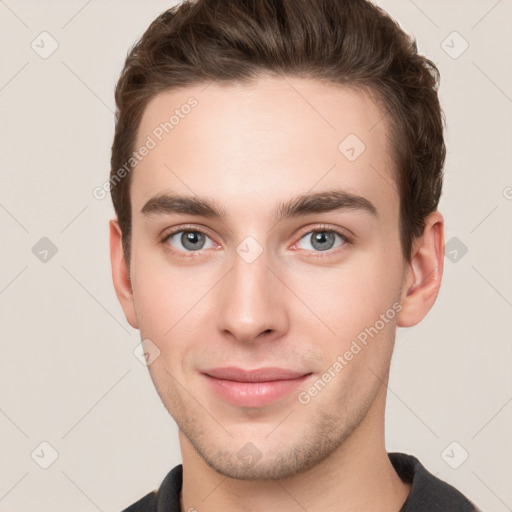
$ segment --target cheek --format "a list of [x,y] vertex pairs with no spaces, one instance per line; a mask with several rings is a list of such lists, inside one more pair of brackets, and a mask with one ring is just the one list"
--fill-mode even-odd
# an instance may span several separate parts
[[163,350],[162,344],[179,316],[183,307],[183,299],[180,303],[178,290],[180,286],[169,272],[162,268],[161,264],[149,255],[145,257],[141,253],[133,255],[133,267],[134,271],[131,278],[135,308],[139,324],[139,330],[143,339],[149,338]]
[[187,340],[186,346],[187,350],[193,349],[204,338],[201,333],[205,327],[206,309],[209,304],[208,290],[214,289],[215,281],[215,274],[207,270],[199,272],[192,267],[171,266],[168,261],[160,257],[152,257],[148,250],[147,258],[141,253],[135,255],[133,267],[137,270],[132,277],[132,286],[136,312],[142,339],[149,339],[158,346],[168,362],[182,360],[185,354],[180,353],[180,358],[175,357],[186,348],[182,340]]
[[177,299],[173,295],[172,290],[161,280],[156,281],[147,276],[142,276],[132,280],[132,286],[137,317],[139,321],[139,329],[143,338],[162,338],[168,330],[172,327],[171,323],[172,319],[169,312],[173,310]]
[[329,329],[340,340],[351,339],[366,328],[374,325],[381,315],[388,313],[386,320],[394,318],[397,306],[393,307],[400,293],[402,268],[398,264],[392,265],[377,254],[368,253],[355,255],[336,268],[316,267],[310,265],[306,272],[300,269],[295,272],[295,290],[303,302]]
[[309,302],[322,323],[329,327],[329,331],[322,329],[326,333],[320,337],[318,328],[314,329],[311,322],[297,316],[295,320],[308,333],[307,338],[321,354],[322,366],[319,379],[325,378],[330,380],[317,403],[337,403],[342,407],[339,411],[355,411],[371,400],[386,377],[394,345],[396,317],[402,306],[395,302],[395,281],[388,275],[384,276],[377,268],[365,266],[363,273],[355,272],[341,272],[325,280],[319,281],[314,293],[310,292],[305,302]]

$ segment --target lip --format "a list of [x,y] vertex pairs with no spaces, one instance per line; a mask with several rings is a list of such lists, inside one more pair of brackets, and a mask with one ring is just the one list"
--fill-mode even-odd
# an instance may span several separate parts
[[245,370],[235,367],[225,367],[207,370],[203,373],[211,389],[222,399],[234,405],[245,407],[260,407],[271,404],[288,395],[298,388],[305,380],[311,376],[311,372],[307,373],[272,367],[261,368],[250,370]]

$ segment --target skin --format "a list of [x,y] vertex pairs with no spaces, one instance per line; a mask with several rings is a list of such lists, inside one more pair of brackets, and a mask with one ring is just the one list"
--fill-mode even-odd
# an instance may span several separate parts
[[[396,328],[418,324],[436,302],[443,268],[443,217],[436,211],[427,217],[423,236],[414,240],[410,262],[403,259],[399,235],[399,202],[385,116],[369,96],[361,92],[299,78],[260,77],[253,85],[195,85],[159,94],[150,101],[142,117],[137,144],[138,148],[155,127],[194,95],[199,104],[133,170],[131,190],[132,218],[131,260],[128,266],[122,253],[120,228],[114,219],[110,224],[112,269],[115,289],[129,323],[161,350],[148,369],[161,400],[178,425],[184,472],[181,510],[307,511],[399,511],[411,488],[401,481],[388,460],[384,440],[384,416],[387,384]],[[234,406],[221,399],[205,384],[204,369],[232,365],[247,369],[272,366],[312,373],[298,390],[265,407]],[[273,208],[300,195],[341,189],[362,197],[373,203],[378,215],[356,208],[307,214],[275,222]],[[296,393],[309,389],[366,328],[373,325],[394,304],[402,308],[307,405],[299,402]],[[141,213],[150,198],[170,193],[210,199],[226,211],[223,219],[171,212]],[[204,249],[194,251],[180,243],[181,234],[162,241],[171,229],[206,232]],[[349,161],[337,148],[349,133],[356,134],[367,148],[355,161]],[[236,252],[238,247],[250,234],[263,252],[250,264]],[[248,442],[260,458],[255,464],[237,455]],[[319,231],[334,241],[332,248],[316,245],[313,235]],[[347,236],[349,241],[329,234],[334,230]]]

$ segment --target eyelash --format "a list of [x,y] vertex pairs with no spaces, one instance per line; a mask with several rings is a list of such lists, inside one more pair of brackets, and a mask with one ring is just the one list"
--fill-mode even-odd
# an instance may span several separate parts
[[[309,251],[314,258],[322,258],[329,257],[343,250],[345,246],[353,243],[353,239],[344,232],[324,225],[318,225],[303,231],[300,234],[297,241],[292,245],[296,245],[305,235],[314,233],[315,232],[325,232],[337,234],[342,240],[343,244],[337,248],[326,251]],[[174,253],[178,253],[184,257],[197,257],[200,256],[203,250],[193,251],[183,251],[175,249],[167,243],[170,238],[176,234],[182,232],[198,232],[211,238],[209,234],[204,230],[195,226],[180,226],[180,227],[165,233],[160,242],[163,245],[170,251]]]

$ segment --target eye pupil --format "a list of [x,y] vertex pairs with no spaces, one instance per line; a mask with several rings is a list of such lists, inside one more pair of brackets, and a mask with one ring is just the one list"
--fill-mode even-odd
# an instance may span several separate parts
[[181,236],[181,242],[183,246],[187,249],[192,250],[196,250],[201,249],[204,244],[205,237],[202,233],[194,231],[184,231]]
[[312,236],[312,245],[315,249],[320,251],[325,250],[332,248],[335,242],[335,234],[330,232],[321,231],[319,232],[314,232]]

